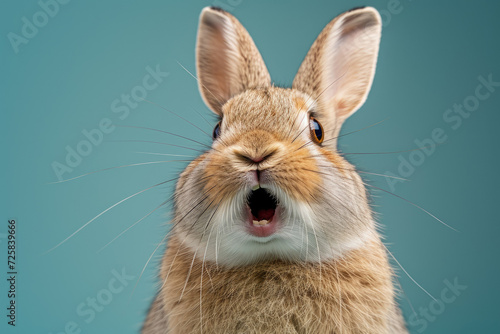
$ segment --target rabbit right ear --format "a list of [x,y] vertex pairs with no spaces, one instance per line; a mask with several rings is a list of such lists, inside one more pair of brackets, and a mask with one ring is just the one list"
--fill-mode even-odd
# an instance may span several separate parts
[[319,106],[318,113],[337,131],[344,120],[353,113],[364,103],[373,81],[378,53],[382,25],[380,16],[374,8],[366,7],[357,8],[340,15],[328,24],[320,34],[312,46],[301,66],[293,82],[293,87],[308,94],[316,100]]
[[251,37],[238,20],[228,13],[215,7],[205,7],[201,13],[198,32],[196,53],[197,59],[197,68],[199,88],[203,99],[209,108],[218,114],[222,116],[222,106],[231,98],[248,89],[269,87],[271,82],[269,74],[262,58]]

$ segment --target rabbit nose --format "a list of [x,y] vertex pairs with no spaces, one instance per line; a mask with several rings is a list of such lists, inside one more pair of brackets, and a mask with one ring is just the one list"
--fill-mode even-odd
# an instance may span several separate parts
[[251,160],[256,163],[262,162],[262,161],[266,159],[266,157],[262,157],[258,156],[260,157],[246,157],[246,158]]
[[263,162],[273,156],[275,152],[274,151],[272,152],[265,154],[267,155],[259,154],[252,154],[236,152],[236,155],[241,161],[252,164],[258,164]]

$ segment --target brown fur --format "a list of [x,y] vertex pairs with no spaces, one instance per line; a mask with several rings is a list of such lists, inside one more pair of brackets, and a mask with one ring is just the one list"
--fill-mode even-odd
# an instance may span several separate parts
[[[393,288],[391,282],[391,274],[383,248],[379,241],[372,241],[361,249],[352,252],[343,259],[322,264],[273,262],[259,264],[247,267],[229,269],[218,267],[212,263],[206,263],[203,267],[200,261],[196,259],[186,285],[186,280],[193,256],[192,251],[181,246],[178,240],[174,238],[169,241],[169,247],[162,264],[161,279],[165,280],[168,275],[168,283],[157,298],[162,298],[164,317],[168,317],[170,333],[384,333],[388,333],[389,316],[395,309]],[[179,297],[184,290],[182,301]],[[203,302],[200,307],[200,297]]]

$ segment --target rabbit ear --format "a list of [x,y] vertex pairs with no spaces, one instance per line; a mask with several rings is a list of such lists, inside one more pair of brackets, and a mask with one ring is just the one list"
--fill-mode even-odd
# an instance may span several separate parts
[[251,37],[238,20],[228,13],[220,9],[212,7],[205,7],[201,13],[196,47],[198,81],[201,94],[208,107],[218,114],[222,115],[222,105],[232,97],[248,89],[257,88],[262,88],[270,86],[270,76],[262,58]]
[[364,8],[358,8],[342,14],[330,22],[322,31],[312,46],[304,60],[293,82],[293,88],[305,92],[315,99],[318,105],[318,112],[336,123],[335,128],[354,112],[359,109],[366,99],[372,83],[375,71],[381,33],[381,18],[377,11],[369,6]]

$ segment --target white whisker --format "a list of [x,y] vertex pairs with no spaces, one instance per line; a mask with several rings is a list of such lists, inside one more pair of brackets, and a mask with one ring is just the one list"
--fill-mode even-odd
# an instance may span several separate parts
[[62,241],[55,246],[44,253],[45,254],[46,254],[52,251],[64,243],[75,235],[91,223],[102,215],[118,205],[146,191],[161,185],[177,180],[177,178],[175,178],[165,181],[164,181],[149,187],[135,193],[123,199],[109,207],[105,210],[103,211],[87,222],[82,226]]

